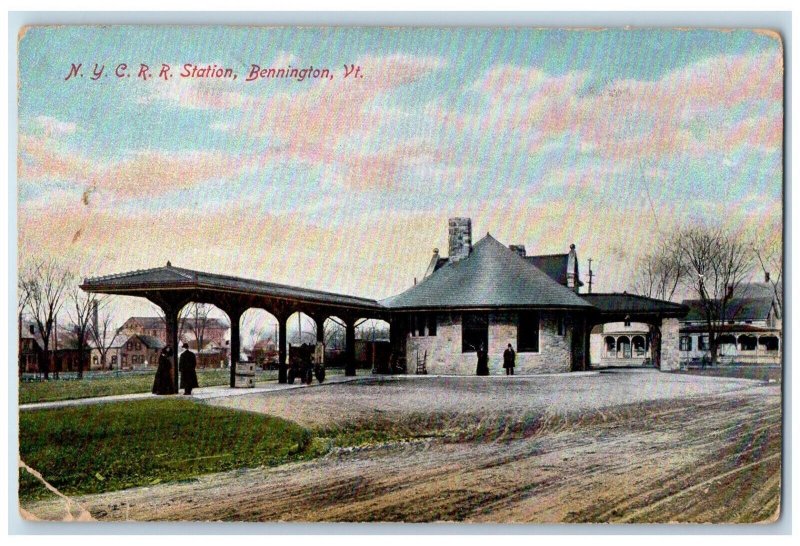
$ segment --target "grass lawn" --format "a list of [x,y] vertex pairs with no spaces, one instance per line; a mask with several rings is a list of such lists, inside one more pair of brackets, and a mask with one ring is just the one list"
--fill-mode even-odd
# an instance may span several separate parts
[[[92,378],[88,376],[81,380],[73,380],[25,381],[19,383],[19,404],[23,404],[127,394],[145,393],[151,391],[155,373],[155,369],[149,373],[134,373]],[[226,369],[197,370],[200,387],[228,385],[230,380],[230,371]],[[277,370],[257,370],[256,375],[256,383],[277,381],[278,375]],[[344,370],[340,368],[327,368],[326,372],[328,376],[340,375],[344,374]]]
[[[154,380],[155,370],[146,374],[136,373],[114,376],[65,381],[59,380],[21,382],[19,392],[19,403],[22,404],[93,397],[150,392]],[[198,370],[198,379],[201,386],[216,386],[229,384],[231,372],[227,369],[217,369],[215,370]],[[257,381],[277,380],[277,371],[259,372]]]
[[[202,474],[263,465],[276,465],[291,461],[312,458],[327,450],[307,429],[288,421],[270,416],[233,411],[179,399],[133,401],[20,412],[20,456],[27,465],[40,472],[46,480],[66,495],[86,494],[188,479]],[[26,500],[41,498],[47,492],[22,469],[20,475],[20,498]]]

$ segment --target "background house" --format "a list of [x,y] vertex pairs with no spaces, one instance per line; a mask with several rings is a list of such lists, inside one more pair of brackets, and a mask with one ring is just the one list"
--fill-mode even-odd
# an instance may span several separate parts
[[160,351],[165,347],[165,343],[157,337],[138,334],[139,335],[126,336],[126,340],[120,347],[118,352],[119,358],[119,369],[123,370],[149,368],[157,366]]
[[[766,283],[745,283],[737,287],[716,329],[718,333],[718,354],[719,362],[725,364],[742,364],[777,365],[781,363],[782,343],[782,318],[773,286]],[[689,312],[680,322],[680,336],[679,340],[681,360],[683,364],[699,364],[708,359],[709,351],[709,330],[700,300],[686,300],[682,302],[689,307]]]
[[[162,343],[166,343],[166,326],[162,317],[137,317],[133,316],[127,319],[119,329],[120,333],[131,335],[146,335],[159,339]],[[208,342],[213,343],[218,347],[225,347],[225,342],[229,337],[230,326],[224,321],[214,317],[203,317],[201,326],[204,345]],[[194,317],[183,317],[179,323],[180,344],[197,339],[194,330]]]

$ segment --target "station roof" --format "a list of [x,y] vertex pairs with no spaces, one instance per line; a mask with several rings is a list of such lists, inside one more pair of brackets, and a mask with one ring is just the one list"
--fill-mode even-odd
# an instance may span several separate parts
[[475,244],[470,255],[456,262],[451,261],[416,285],[400,294],[380,301],[387,308],[399,310],[409,309],[482,309],[515,308],[591,309],[591,305],[579,297],[575,292],[560,284],[519,255],[488,234]]

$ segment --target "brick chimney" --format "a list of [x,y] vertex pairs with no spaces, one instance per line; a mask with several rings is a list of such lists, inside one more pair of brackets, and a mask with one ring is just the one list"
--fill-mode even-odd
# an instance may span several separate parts
[[520,256],[524,258],[525,256],[526,258],[526,250],[525,245],[519,244],[515,245],[509,245],[509,249],[514,252],[515,252]]
[[456,217],[448,219],[449,251],[449,262],[456,262],[469,256],[472,249],[472,232],[471,219],[464,217]]

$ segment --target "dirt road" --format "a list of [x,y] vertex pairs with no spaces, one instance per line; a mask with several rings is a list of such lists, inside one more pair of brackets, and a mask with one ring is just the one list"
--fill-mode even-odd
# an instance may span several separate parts
[[[289,412],[298,422],[319,427],[346,424],[367,417],[388,422],[400,420],[418,432],[426,427],[442,436],[337,450],[318,460],[270,469],[251,469],[205,476],[192,482],[141,488],[76,499],[98,520],[364,521],[571,522],[768,522],[778,516],[780,495],[781,397],[779,386],[701,378],[700,383],[659,373],[651,377],[626,374],[620,376],[485,383],[438,381],[367,385],[346,391],[354,385],[296,391],[293,395],[219,401],[254,411]],[[63,503],[43,502],[25,508],[38,517],[59,518]],[[343,396],[353,405],[341,405]]]

